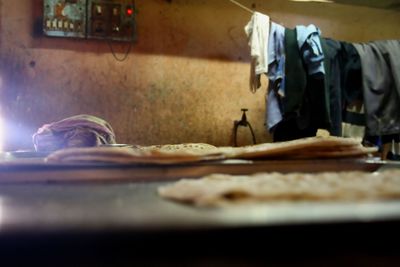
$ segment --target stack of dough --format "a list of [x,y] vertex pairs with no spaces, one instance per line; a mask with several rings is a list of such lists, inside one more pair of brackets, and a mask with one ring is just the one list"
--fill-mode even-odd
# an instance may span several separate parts
[[339,200],[343,201],[387,199],[400,198],[400,169],[390,170],[379,173],[357,172],[359,171],[332,173],[334,172],[327,172],[311,174],[301,173],[291,173],[287,174],[275,173],[261,173],[257,174],[236,176],[221,174],[213,174],[200,179],[194,180],[184,179],[170,185],[158,188],[158,193],[165,198],[201,206],[219,206],[227,204],[249,202],[294,201],[326,201]]

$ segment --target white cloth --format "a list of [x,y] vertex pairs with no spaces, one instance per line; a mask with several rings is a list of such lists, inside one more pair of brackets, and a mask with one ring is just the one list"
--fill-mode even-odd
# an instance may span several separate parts
[[257,12],[255,12],[250,20],[244,29],[247,36],[249,40],[249,45],[250,47],[252,60],[250,84],[251,90],[254,92],[261,86],[260,77],[263,73],[268,74],[268,45],[269,37],[270,19],[267,15]]

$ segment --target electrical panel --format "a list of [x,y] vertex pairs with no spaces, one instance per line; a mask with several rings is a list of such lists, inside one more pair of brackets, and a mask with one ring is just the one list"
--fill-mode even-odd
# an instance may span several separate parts
[[134,41],[135,37],[136,21],[135,23],[136,10],[133,0],[44,0],[44,11],[43,28],[44,34],[48,36],[100,39],[123,41]]
[[134,35],[135,19],[135,9],[132,1],[105,1],[89,0],[88,33],[88,38],[110,38],[114,40],[126,41],[130,41]]
[[43,21],[44,33],[49,36],[68,37],[75,37],[86,38],[86,13],[87,5],[86,0],[66,0],[62,1],[58,0],[44,0],[44,16]]

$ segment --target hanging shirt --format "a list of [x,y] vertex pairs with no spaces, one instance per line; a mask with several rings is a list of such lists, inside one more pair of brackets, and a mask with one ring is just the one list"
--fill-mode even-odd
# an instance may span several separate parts
[[269,85],[267,97],[266,102],[266,114],[268,130],[272,131],[275,126],[282,120],[282,112],[280,108],[280,97],[284,97],[285,77],[285,48],[284,44],[285,34],[285,28],[282,26],[273,22],[272,22],[269,36],[268,49],[269,47],[268,56],[269,64],[268,71]]
[[300,25],[296,27],[297,39],[297,43],[307,74],[307,87],[305,96],[306,100],[303,104],[309,107],[303,106],[303,115],[306,108],[309,114],[308,120],[304,115],[298,120],[300,128],[309,127],[308,125],[323,129],[329,129],[331,125],[329,89],[329,81],[326,76],[325,63],[326,59],[324,55],[326,48],[322,46],[320,38],[321,32],[315,25],[312,24],[308,26]]
[[296,26],[297,38],[298,46],[301,52],[304,61],[307,66],[307,71],[308,75],[313,75],[319,73],[325,74],[324,65],[323,66],[324,55],[321,44],[320,40],[320,36],[321,32],[315,25],[312,24],[306,27],[302,25]]
[[268,72],[268,42],[269,38],[270,18],[266,15],[255,11],[251,19],[245,27],[245,32],[249,40],[249,44],[251,52],[252,61],[250,81],[250,88],[254,93],[261,85],[260,78],[261,74]]
[[270,88],[277,92],[279,96],[284,97],[285,72],[285,43],[284,45],[285,37],[285,28],[282,26],[273,22],[272,21],[268,45],[269,51],[268,56],[269,64],[268,75],[270,82]]

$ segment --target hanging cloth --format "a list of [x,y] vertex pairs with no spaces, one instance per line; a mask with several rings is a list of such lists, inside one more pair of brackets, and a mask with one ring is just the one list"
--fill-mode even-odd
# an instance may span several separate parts
[[377,41],[364,44],[361,43],[353,44],[360,56],[362,68],[363,90],[366,118],[367,134],[373,136],[390,135],[400,133],[400,64],[398,60],[400,57],[400,40],[385,40],[383,41]]
[[266,124],[269,131],[272,132],[274,127],[283,119],[281,108],[280,99],[284,97],[285,83],[285,49],[284,45],[285,31],[284,27],[274,22],[271,22],[271,28],[269,36],[269,42],[268,49],[269,47],[268,61],[269,59],[268,74],[269,82],[268,91],[266,99]]
[[268,44],[269,38],[270,18],[266,15],[255,11],[250,20],[244,29],[249,41],[249,44],[251,52],[252,61],[251,65],[250,82],[250,88],[253,93],[261,86],[260,78],[261,74],[268,74]]

